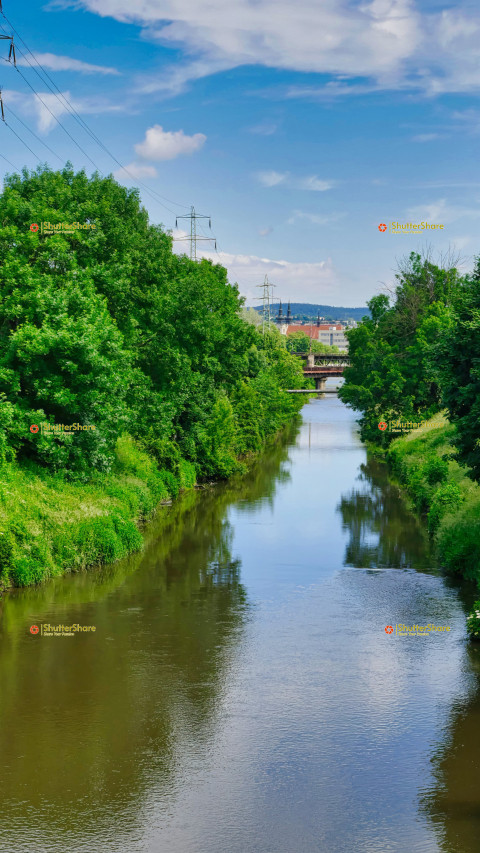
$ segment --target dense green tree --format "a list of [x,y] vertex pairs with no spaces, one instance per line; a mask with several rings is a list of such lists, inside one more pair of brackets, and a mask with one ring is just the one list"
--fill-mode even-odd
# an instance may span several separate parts
[[477,258],[473,274],[465,277],[462,288],[457,291],[453,307],[443,327],[443,334],[438,337],[434,352],[434,363],[442,388],[442,396],[449,413],[450,420],[457,428],[455,443],[458,453],[458,460],[469,467],[474,478],[480,480],[480,258]]
[[[127,190],[111,178],[75,173],[69,163],[60,173],[46,168],[7,177],[0,199],[0,394],[0,459],[15,456],[84,477],[90,469],[109,470],[117,437],[126,432],[157,457],[163,467],[175,473],[182,457],[192,460],[200,476],[227,476],[235,467],[235,455],[255,448],[257,434],[263,437],[283,424],[300,405],[281,390],[303,380],[297,360],[289,355],[276,329],[264,336],[241,316],[244,305],[236,285],[229,284],[225,268],[205,260],[198,263],[173,253],[171,235],[149,222],[136,190]],[[273,419],[267,419],[257,394],[256,421],[244,430],[234,405],[245,406],[245,390],[260,377],[271,385]],[[73,434],[31,435],[29,424],[43,422],[93,424],[96,431]],[[30,229],[31,223],[87,223],[92,227],[48,236]]]
[[429,417],[442,408],[441,380],[433,356],[434,350],[451,321],[453,302],[463,283],[455,268],[442,269],[413,252],[407,261],[402,264],[396,276],[397,284],[393,306],[386,294],[375,296],[368,304],[371,314],[358,327],[347,332],[351,366],[345,370],[345,384],[338,393],[343,401],[362,413],[360,420],[361,434],[364,439],[386,443],[391,436],[378,430],[378,422],[391,420],[416,421]]

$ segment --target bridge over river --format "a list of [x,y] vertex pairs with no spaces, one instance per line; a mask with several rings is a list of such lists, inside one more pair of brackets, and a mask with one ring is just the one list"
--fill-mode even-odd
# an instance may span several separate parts
[[[344,353],[337,354],[307,353],[292,353],[306,362],[303,370],[304,376],[314,380],[315,382],[315,390],[321,393],[325,393],[325,384],[327,379],[331,377],[342,377],[344,368],[350,365],[348,354]],[[312,393],[312,389],[306,390],[298,390],[297,393]],[[296,392],[292,389],[291,393]]]

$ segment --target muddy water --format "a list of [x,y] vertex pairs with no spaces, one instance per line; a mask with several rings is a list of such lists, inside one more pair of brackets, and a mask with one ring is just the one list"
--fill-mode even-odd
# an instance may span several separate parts
[[[480,849],[480,722],[479,653],[465,643],[464,614],[473,594],[446,580],[438,572],[425,535],[380,464],[369,461],[356,435],[353,415],[333,396],[306,404],[301,427],[265,453],[248,475],[228,484],[186,495],[149,524],[145,552],[110,567],[5,596],[0,605],[0,853],[228,853],[404,853],[408,851],[471,853]],[[399,623],[449,625],[451,632],[407,638],[385,634],[385,626]],[[95,631],[69,637],[32,635],[28,628],[50,624],[95,626]]]

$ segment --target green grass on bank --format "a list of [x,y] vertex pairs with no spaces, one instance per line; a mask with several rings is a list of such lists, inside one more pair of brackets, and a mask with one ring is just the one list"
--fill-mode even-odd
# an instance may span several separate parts
[[150,516],[160,501],[176,496],[181,488],[193,487],[196,473],[192,464],[184,460],[180,462],[178,477],[159,469],[153,459],[139,449],[129,436],[121,436],[116,444],[114,469],[107,475],[96,474],[88,484],[68,482],[61,477],[49,474],[37,466],[28,469],[15,463],[5,464],[0,467],[0,587],[26,586],[63,573],[82,569],[92,565],[114,561],[142,547],[142,539],[137,524]]
[[448,570],[480,583],[480,487],[468,477],[468,469],[461,467],[455,459],[455,427],[443,416],[436,415],[424,425],[392,441],[386,455],[396,475],[405,486],[416,510],[426,517],[428,528],[435,541],[441,562]]

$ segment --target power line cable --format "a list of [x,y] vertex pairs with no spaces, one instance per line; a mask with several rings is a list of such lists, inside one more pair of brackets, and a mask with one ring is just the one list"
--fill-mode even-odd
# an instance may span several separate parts
[[40,158],[38,156],[19,135],[5,120],[4,122],[5,126],[21,141],[34,157],[34,158],[40,162],[42,162]]
[[41,102],[57,123],[83,154],[92,164],[99,173],[102,175],[104,174],[95,162],[69,132],[52,111],[23,74],[17,66],[17,71],[35,95]]
[[23,121],[9,106],[8,108],[8,113],[10,114],[19,122],[43,145],[59,160],[63,163],[63,159],[45,142],[30,128]]
[[[148,187],[131,173],[115,156],[104,144],[79,114],[71,102],[67,99],[27,45],[13,25],[2,11],[2,15],[38,66],[42,71],[46,79],[43,79],[37,70],[30,62],[27,56],[18,48],[18,51],[38,76],[42,83],[46,84],[52,93],[57,99],[61,98],[68,110],[76,120],[83,128],[114,161],[122,169],[136,182],[142,186],[149,194],[168,202],[177,207],[188,209],[189,206],[179,203],[161,195]],[[174,214],[167,206],[163,205],[170,212]],[[58,94],[52,90],[52,86],[56,89]]]
[[8,163],[16,172],[21,171],[15,167],[13,163],[4,155],[0,153],[0,157]]

